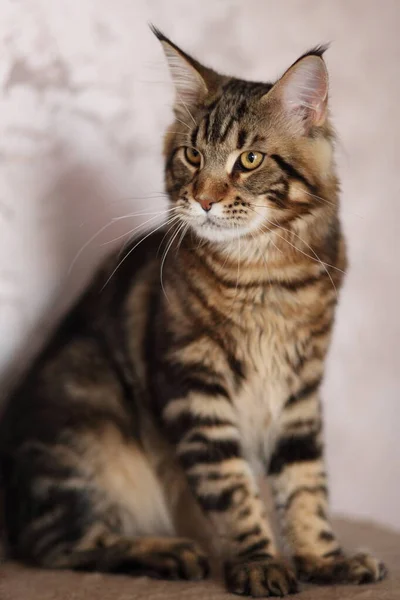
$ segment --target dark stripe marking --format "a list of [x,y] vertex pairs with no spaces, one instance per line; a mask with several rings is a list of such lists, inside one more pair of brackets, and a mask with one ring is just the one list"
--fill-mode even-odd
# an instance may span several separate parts
[[223,396],[229,400],[230,396],[225,388],[219,381],[220,377],[216,372],[202,363],[192,362],[185,363],[179,362],[167,362],[158,366],[158,371],[163,373],[165,382],[173,389],[176,389],[175,397],[187,396],[192,391],[198,391],[207,395],[218,396]]
[[296,429],[308,427],[310,430],[317,431],[321,429],[321,423],[319,417],[318,418],[308,419],[298,419],[291,422],[287,425],[287,429],[292,433],[290,434],[295,433]]
[[336,558],[341,557],[343,556],[343,552],[341,548],[339,546],[338,548],[331,551],[327,552],[322,555],[323,558]]
[[206,141],[208,141],[210,119],[210,117],[209,113],[207,113],[204,118],[203,123],[204,121],[204,129],[203,136]]
[[274,203],[277,207],[282,209],[286,207],[286,203],[285,201],[287,197],[287,194],[281,191],[275,190],[267,190],[269,191],[265,194],[267,198],[267,199]]
[[229,400],[230,397],[227,391],[221,384],[217,383],[210,383],[203,380],[197,377],[193,376],[186,376],[184,382],[187,389],[187,393],[194,391],[198,392],[202,394],[214,397],[217,396],[222,396]]
[[210,273],[217,282],[227,288],[236,290],[241,289],[255,289],[270,286],[280,287],[289,291],[296,291],[314,284],[327,275],[325,271],[321,271],[318,275],[298,280],[286,281],[282,281],[274,279],[269,279],[261,281],[257,279],[253,281],[245,283],[241,283],[236,280],[227,278],[219,274],[210,264],[208,260],[204,257],[197,256],[197,254],[193,253],[198,263]]
[[240,511],[238,515],[238,519],[243,519],[249,517],[251,513],[251,509],[250,507],[246,507]]
[[324,530],[320,532],[318,538],[322,541],[330,542],[334,540],[335,538],[335,537],[331,531],[326,531]]
[[253,137],[251,144],[251,146],[252,146],[258,142],[262,142],[265,141],[265,137],[261,136],[257,134]]
[[277,447],[272,456],[269,468],[269,475],[277,476],[284,470],[285,466],[300,462],[314,461],[320,458],[322,454],[322,445],[316,438],[315,432],[308,434],[281,439]]
[[317,516],[322,520],[323,520],[327,521],[328,519],[327,513],[323,506],[322,505],[318,505],[317,512]]
[[247,137],[247,132],[243,129],[239,129],[238,133],[237,148],[237,149],[241,149],[244,145],[246,141]]
[[188,406],[188,411],[181,413],[174,419],[166,421],[166,426],[170,435],[175,442],[179,441],[185,435],[191,430],[198,427],[233,425],[231,422],[213,417],[202,416],[190,412]]
[[[246,548],[238,553],[239,558],[240,557],[248,557],[261,552],[267,549],[269,545],[269,540],[265,539],[263,539],[250,545]],[[268,554],[263,552],[263,556],[267,557],[271,555]]]
[[216,107],[220,100],[221,100],[222,96],[221,95],[219,96],[209,103],[204,105],[206,109],[210,112]]
[[214,322],[218,320],[219,322],[232,321],[226,314],[221,312],[214,306],[210,305],[206,296],[201,289],[197,287],[193,280],[191,280],[187,274],[183,271],[182,275],[188,289],[196,298],[203,307],[212,317]]
[[259,526],[257,524],[255,527],[235,537],[235,541],[239,543],[243,543],[246,539],[255,535],[259,535],[261,534],[261,530]]
[[221,143],[225,141],[235,121],[235,117],[233,116],[231,116],[229,120],[223,133],[220,133],[220,141]]
[[271,157],[285,173],[289,176],[302,182],[309,190],[313,192],[315,191],[315,187],[307,180],[305,176],[300,173],[295,167],[283,159],[280,155],[276,154],[272,154]]
[[317,275],[308,277],[303,279],[288,281],[290,282],[279,282],[281,286],[290,291],[295,291],[309,287],[320,281],[327,276],[326,272],[324,271]]
[[307,398],[317,391],[322,381],[322,375],[314,381],[308,383],[295,394],[291,395],[286,402],[285,408],[293,405]]
[[247,102],[244,98],[238,106],[236,112],[236,118],[238,121],[242,119],[244,116],[246,112],[247,106]]
[[243,484],[236,484],[218,494],[198,495],[197,497],[200,504],[204,511],[226,512],[233,503],[233,497],[235,493],[241,490],[245,496],[247,490]]
[[[206,433],[204,433],[196,431],[191,435],[190,435],[186,441],[192,443],[192,442],[196,442],[201,443],[205,445],[208,445],[209,443],[214,441],[214,439],[209,437]],[[234,439],[232,440],[225,439],[225,441],[235,441]]]
[[288,510],[295,499],[303,493],[314,494],[323,493],[326,497],[328,494],[328,488],[324,485],[319,485],[317,486],[301,486],[291,493],[285,503],[277,505],[277,510]]
[[180,460],[184,468],[188,469],[200,463],[210,464],[217,463],[233,458],[240,458],[241,454],[240,446],[236,441],[226,440],[214,441],[208,441],[207,445],[204,449],[188,450],[180,455]]
[[322,325],[320,328],[316,329],[311,332],[312,337],[317,337],[322,336],[330,332],[330,331],[332,327],[332,320],[331,320],[326,324]]
[[199,127],[198,126],[192,131],[191,136],[191,142],[193,147],[196,147],[197,137],[199,131]]

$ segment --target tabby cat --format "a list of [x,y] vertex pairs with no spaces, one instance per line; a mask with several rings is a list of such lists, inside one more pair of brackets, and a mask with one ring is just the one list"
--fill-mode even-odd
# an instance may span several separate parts
[[[9,401],[2,423],[1,456],[8,544],[11,556],[40,566],[147,575],[169,579],[201,579],[209,575],[208,555],[220,558],[228,591],[249,596],[282,596],[298,591],[297,579],[322,583],[368,583],[384,578],[385,566],[365,552],[349,556],[342,551],[330,524],[324,463],[320,389],[338,295],[346,265],[345,247],[338,216],[338,184],[333,156],[334,135],[328,116],[328,78],[321,46],[300,57],[275,84],[250,82],[218,74],[187,55],[155,28],[165,52],[176,89],[175,120],[165,137],[166,185],[170,201],[168,225],[133,241],[120,256],[109,257]],[[293,565],[280,556],[258,487],[260,475],[269,478],[283,536]]]

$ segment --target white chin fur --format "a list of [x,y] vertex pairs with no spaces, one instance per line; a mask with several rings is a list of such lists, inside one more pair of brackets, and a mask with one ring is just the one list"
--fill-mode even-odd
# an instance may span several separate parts
[[260,210],[265,214],[260,214],[245,226],[230,227],[230,226],[225,227],[221,226],[218,227],[212,224],[212,222],[203,221],[203,223],[191,223],[191,227],[199,237],[214,242],[224,242],[236,239],[253,232],[259,229],[263,223],[268,211],[267,207],[263,210]]

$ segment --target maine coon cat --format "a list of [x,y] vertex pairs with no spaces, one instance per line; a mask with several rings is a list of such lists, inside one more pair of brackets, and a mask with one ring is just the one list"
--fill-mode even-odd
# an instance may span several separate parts
[[[250,82],[220,75],[191,58],[155,29],[165,51],[176,90],[175,120],[165,137],[165,179],[170,201],[167,226],[130,243],[117,267],[116,255],[108,259],[9,401],[1,426],[1,460],[8,545],[11,556],[43,566],[148,575],[165,578],[200,579],[208,575],[208,555],[216,554],[223,564],[227,588],[234,593],[253,596],[283,596],[297,591],[297,579],[325,583],[364,583],[382,580],[386,570],[380,561],[364,553],[347,556],[340,547],[330,523],[324,462],[320,389],[338,295],[346,265],[346,252],[338,216],[338,184],[333,155],[334,137],[328,114],[328,78],[321,47],[302,55],[275,84]],[[294,566],[280,556],[256,482],[261,475],[269,479],[282,532]]]

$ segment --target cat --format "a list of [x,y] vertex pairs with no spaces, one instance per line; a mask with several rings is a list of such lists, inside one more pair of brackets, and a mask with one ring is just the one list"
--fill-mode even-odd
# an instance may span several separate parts
[[[228,591],[251,596],[282,596],[297,592],[299,580],[328,584],[379,582],[387,572],[382,562],[366,553],[345,554],[331,526],[324,461],[320,389],[338,296],[346,266],[346,250],[339,219],[339,187],[333,154],[334,134],[328,115],[328,77],[321,46],[304,54],[274,83],[256,83],[224,76],[200,64],[153,27],[165,51],[176,92],[175,119],[165,136],[165,178],[170,204],[166,225],[131,242],[121,256],[109,256],[9,401],[2,421],[1,460],[8,547],[11,556],[40,566],[147,575],[169,579],[199,580],[209,575],[209,555],[220,559]],[[268,477],[282,533],[293,562],[280,555],[257,484],[260,477]]]

